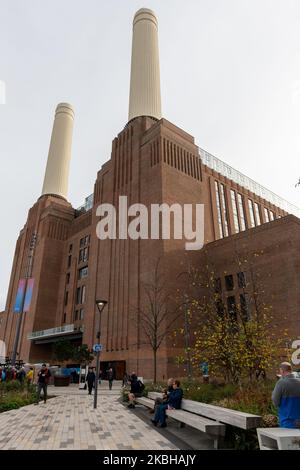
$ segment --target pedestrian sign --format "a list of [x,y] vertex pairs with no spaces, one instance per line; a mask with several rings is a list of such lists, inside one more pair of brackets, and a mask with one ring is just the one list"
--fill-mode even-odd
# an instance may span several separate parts
[[93,349],[93,351],[97,353],[97,352],[101,352],[103,348],[102,344],[94,344]]

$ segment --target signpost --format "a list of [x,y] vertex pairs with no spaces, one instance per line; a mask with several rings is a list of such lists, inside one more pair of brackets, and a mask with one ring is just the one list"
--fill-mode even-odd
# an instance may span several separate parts
[[93,349],[94,352],[97,353],[101,352],[103,348],[102,344],[94,344]]

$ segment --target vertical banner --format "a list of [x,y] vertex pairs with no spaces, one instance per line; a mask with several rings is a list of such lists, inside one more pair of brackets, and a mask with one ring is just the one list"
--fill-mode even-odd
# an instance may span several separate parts
[[26,280],[27,279],[20,279],[19,281],[17,293],[14,308],[14,313],[21,313],[22,309],[22,306],[25,292]]
[[35,279],[31,278],[27,280],[27,284],[25,297],[24,304],[23,312],[27,312],[29,311],[32,298],[34,284],[34,280]]

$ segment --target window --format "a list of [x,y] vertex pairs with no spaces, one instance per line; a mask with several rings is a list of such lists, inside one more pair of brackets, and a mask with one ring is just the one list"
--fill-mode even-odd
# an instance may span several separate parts
[[275,219],[274,212],[270,210],[269,212],[270,216],[270,221],[273,221]]
[[240,294],[240,305],[242,318],[246,321],[248,321],[250,320],[250,316],[249,299],[249,295],[245,293],[246,294]]
[[90,235],[88,235],[80,239],[80,248],[84,247],[89,244],[90,240]]
[[80,304],[81,296],[81,287],[77,287],[76,292],[76,304]]
[[232,190],[230,191],[231,195],[231,202],[232,206],[233,216],[234,225],[235,233],[237,233],[240,231],[238,215],[237,203],[236,199],[236,195],[235,191]]
[[254,205],[255,214],[256,222],[256,226],[261,225],[261,219],[259,207],[258,203],[255,202]]
[[264,208],[265,222],[270,222],[270,218],[268,209],[266,208]]
[[68,303],[68,291],[66,291],[65,294],[65,307]]
[[217,213],[217,217],[219,229],[219,233],[221,239],[222,237],[223,239],[224,235],[222,221],[221,208],[219,191],[218,187],[218,183],[219,182],[215,181],[215,191],[216,195]]
[[214,282],[215,292],[216,293],[221,293],[222,291],[221,278],[216,278]]
[[78,275],[78,279],[81,279],[87,277],[88,273],[88,267],[86,267],[88,266],[84,267],[80,269],[79,268]]
[[82,286],[81,291],[81,304],[85,303],[86,295],[86,286],[84,286],[86,285]]
[[240,225],[241,231],[244,231],[246,229],[245,216],[244,210],[243,199],[242,195],[238,193],[237,198],[238,196],[238,204],[240,219]]
[[66,323],[66,313],[64,313],[63,318],[63,323]]
[[228,236],[229,235],[228,228],[228,213],[225,196],[225,188],[223,184],[220,184],[221,194],[222,211],[223,215],[224,227],[224,236]]
[[238,284],[239,288],[245,288],[246,286],[246,273],[244,272],[239,272],[238,274],[237,272]]
[[231,296],[227,297],[227,305],[228,313],[233,320],[235,320],[237,319],[237,315],[236,306],[235,296]]
[[84,309],[81,308],[79,311],[79,320],[83,320],[84,316]]
[[85,302],[86,296],[86,286],[84,285],[80,287],[77,287],[76,294],[76,304],[83,304]]
[[87,247],[84,248],[79,251],[79,263],[88,261],[89,248]]
[[69,253],[73,253],[72,252],[73,245],[71,243],[69,246]]
[[67,273],[66,276],[66,284],[69,284],[70,280],[70,273]]
[[72,267],[71,266],[72,255],[69,255],[68,258],[68,268]]
[[74,315],[74,321],[77,321],[78,320],[78,316],[79,312],[78,310],[75,310]]
[[225,278],[225,282],[226,290],[229,291],[233,290],[234,286],[234,284],[233,275],[226,275]]
[[250,218],[250,228],[255,227],[255,220],[253,204],[252,200],[248,199],[248,203]]

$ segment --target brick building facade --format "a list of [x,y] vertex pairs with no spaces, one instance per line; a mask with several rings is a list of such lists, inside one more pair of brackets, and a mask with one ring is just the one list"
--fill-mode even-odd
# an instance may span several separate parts
[[[117,207],[119,196],[128,196],[128,204],[141,203],[148,207],[153,203],[204,204],[204,228],[205,256],[209,255],[219,275],[226,297],[234,297],[237,304],[241,301],[234,258],[234,251],[246,245],[249,254],[263,249],[264,255],[253,262],[253,269],[262,269],[266,295],[277,315],[285,314],[287,325],[292,328],[295,337],[300,334],[298,321],[299,295],[297,276],[300,271],[298,250],[300,231],[299,218],[288,214],[294,210],[279,198],[201,149],[195,143],[194,138],[163,118],[151,117],[146,114],[131,119],[113,141],[110,160],[102,166],[97,175],[92,196],[87,199],[85,205],[78,211],[60,194],[43,194],[29,211],[27,220],[17,240],[5,310],[0,327],[0,339],[5,339],[8,355],[12,354],[18,317],[14,309],[19,280],[25,277],[30,263],[34,287],[30,310],[22,315],[20,341],[18,347],[18,358],[30,362],[52,361],[52,343],[62,338],[91,347],[95,343],[99,317],[95,302],[99,297],[108,301],[101,318],[101,341],[105,347],[100,360],[114,365],[118,378],[126,371],[134,371],[145,377],[153,376],[152,350],[147,344],[136,312],[146,301],[142,286],[151,278],[156,260],[161,259],[164,272],[174,293],[182,286],[181,273],[190,265],[197,266],[204,262],[203,251],[185,251],[185,241],[172,237],[168,240],[119,239],[98,240],[96,229],[99,218],[96,213],[99,204],[110,203]],[[166,339],[158,351],[158,378],[179,374],[173,358],[181,351],[174,349],[171,340]],[[232,290],[226,291],[224,271],[233,276]]]

